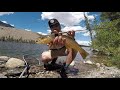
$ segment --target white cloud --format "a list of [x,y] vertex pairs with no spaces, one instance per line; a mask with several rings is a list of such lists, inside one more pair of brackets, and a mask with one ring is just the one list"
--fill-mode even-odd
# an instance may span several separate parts
[[90,36],[89,30],[88,32],[84,33],[83,36]]
[[[7,24],[9,23],[6,21],[0,21]],[[10,25],[14,27],[14,24],[10,24]]]
[[[77,26],[68,26],[70,27],[67,26],[63,28],[62,31],[63,32],[72,31],[73,30],[77,32],[75,33],[86,32],[85,27]],[[46,31],[49,33],[52,31],[50,29]],[[82,31],[77,31],[77,30],[81,30]]]
[[1,21],[4,23],[8,24],[7,21]]
[[74,30],[74,31],[81,30],[83,30],[75,33],[83,32],[86,32],[85,27],[77,26],[68,26],[70,27],[67,26],[63,28],[62,31],[64,32]]
[[0,16],[6,15],[7,13],[7,15],[15,13],[13,12],[0,12]]
[[43,35],[48,35],[46,33],[40,32],[36,32]]
[[14,24],[10,24],[10,25],[14,27]]
[[32,31],[29,29],[24,29],[27,31]]
[[76,40],[77,43],[81,45],[91,46],[89,45],[91,44],[90,41],[86,41]]
[[[87,32],[82,35],[84,36],[90,36],[90,32],[88,30]],[[95,31],[93,29],[92,31],[92,35],[94,36],[95,35]]]
[[[69,26],[79,25],[79,23],[83,20],[85,20],[83,13],[85,12],[42,12],[41,16],[42,20],[47,19],[55,18],[59,20],[59,21],[62,25],[70,27]],[[93,20],[94,18],[94,16],[92,15],[87,15],[87,12],[86,14],[89,20]]]
[[49,30],[47,30],[48,33],[52,33],[51,32],[50,28]]
[[[79,32],[85,32],[84,33],[83,35],[85,36],[89,36],[89,32],[85,29],[87,28],[85,27],[80,26],[81,21],[85,20],[84,16],[84,12],[42,12],[41,17],[42,20],[55,18],[59,20],[57,21],[61,22],[59,23],[64,26],[62,29],[63,33],[64,32],[71,30],[76,30],[74,31],[80,30],[84,30],[82,31]],[[89,46],[90,42],[88,41],[81,41],[77,40],[78,43],[82,45],[86,45]],[[85,13],[88,18],[89,21],[90,19],[90,21],[94,20],[94,15],[89,15],[89,12],[85,12]],[[49,34],[51,31],[51,30],[47,30]],[[76,32],[76,33],[80,33],[78,32]]]

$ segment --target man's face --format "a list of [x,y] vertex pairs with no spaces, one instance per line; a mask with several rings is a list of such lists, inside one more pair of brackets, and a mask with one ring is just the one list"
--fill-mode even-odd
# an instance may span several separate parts
[[58,32],[62,31],[61,30],[60,26],[59,25],[55,25],[51,27],[51,31],[54,32],[56,30]]

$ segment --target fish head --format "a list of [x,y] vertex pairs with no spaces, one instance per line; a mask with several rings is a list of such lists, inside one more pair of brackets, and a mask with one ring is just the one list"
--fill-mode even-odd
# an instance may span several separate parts
[[47,44],[51,42],[51,37],[47,35],[43,35],[45,36],[41,36],[34,41],[38,44]]

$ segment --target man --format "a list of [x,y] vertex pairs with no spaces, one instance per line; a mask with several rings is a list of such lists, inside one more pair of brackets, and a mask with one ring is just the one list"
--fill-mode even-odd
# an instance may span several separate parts
[[[50,19],[48,22],[49,26],[51,30],[51,34],[54,34],[55,35],[55,39],[50,43],[48,44],[49,48],[49,51],[46,51],[41,54],[42,60],[43,63],[44,61],[44,66],[46,70],[52,70],[56,68],[60,68],[60,66],[55,63],[59,55],[60,56],[67,56],[66,59],[66,60],[63,65],[63,68],[60,70],[65,70],[63,71],[67,70],[68,66],[69,66],[76,56],[77,52],[70,48],[71,49],[66,49],[65,45],[66,39],[64,38],[62,38],[61,34],[58,32],[61,32],[61,28],[60,24],[57,19]],[[74,39],[75,33],[75,31],[70,31],[66,34],[69,36]],[[50,65],[48,62],[50,62],[51,61]]]

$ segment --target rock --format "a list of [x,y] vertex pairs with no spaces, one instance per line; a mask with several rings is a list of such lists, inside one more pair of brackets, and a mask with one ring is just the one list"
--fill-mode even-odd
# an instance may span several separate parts
[[69,65],[71,66],[74,66],[75,65],[75,61],[71,61],[73,62]]
[[89,60],[85,61],[84,63],[88,64],[92,64],[94,63]]
[[25,62],[23,60],[15,58],[11,58],[6,62],[6,66],[5,64],[6,68],[14,68],[22,66],[24,66]]
[[4,68],[5,66],[6,65],[2,64],[1,63],[0,68]]
[[8,73],[6,72],[2,72],[3,75],[6,75]]
[[0,65],[6,62],[4,61],[0,61]]
[[39,65],[41,63],[39,62],[40,60],[32,56],[28,55],[24,55],[24,58],[26,62],[30,65]]
[[[37,73],[34,77],[34,78],[57,78],[61,76],[56,72],[51,72],[53,71],[49,72],[51,71],[47,72],[49,71],[44,71],[44,73],[42,72]],[[32,78],[33,78],[33,77],[29,77]]]
[[96,63],[96,66],[99,67],[100,67],[100,63]]
[[0,78],[8,78],[2,74],[0,74]]
[[44,67],[42,66],[36,66],[34,65],[30,67],[29,72],[32,73],[37,73],[44,70]]
[[21,69],[15,68],[13,69],[8,69],[4,75],[9,77],[12,76],[13,77],[20,76],[20,74],[21,74],[23,70]]
[[0,61],[8,61],[10,57],[6,56],[0,56]]

